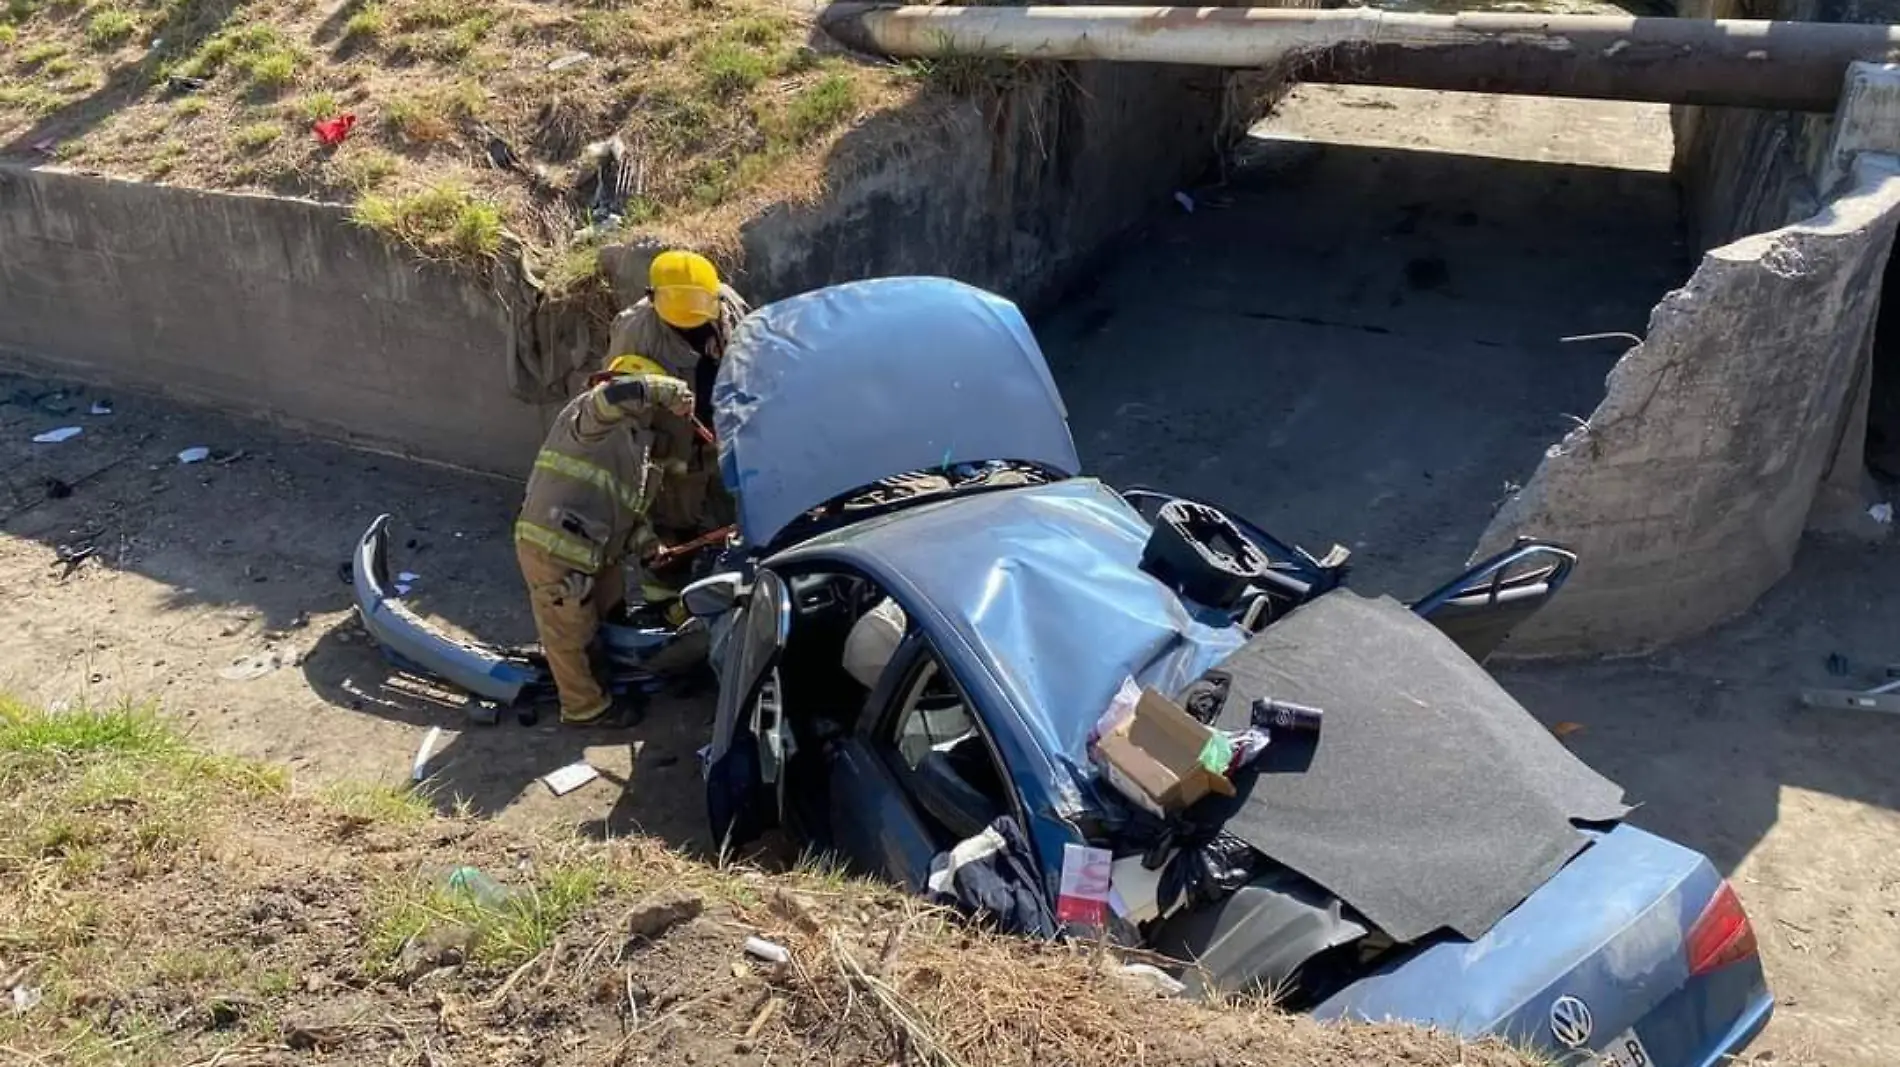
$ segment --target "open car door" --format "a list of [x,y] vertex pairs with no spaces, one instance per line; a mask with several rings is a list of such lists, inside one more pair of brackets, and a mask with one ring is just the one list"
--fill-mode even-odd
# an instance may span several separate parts
[[706,758],[707,805],[715,844],[722,847],[748,841],[776,820],[776,790],[781,782],[789,733],[781,720],[776,681],[777,667],[789,635],[792,613],[790,595],[781,577],[762,566],[734,621],[731,658],[720,687],[713,734]]
[[1440,629],[1476,661],[1483,663],[1515,629],[1542,608],[1564,584],[1578,560],[1575,554],[1560,545],[1521,537],[1514,546],[1483,561],[1412,605],[1414,612]]

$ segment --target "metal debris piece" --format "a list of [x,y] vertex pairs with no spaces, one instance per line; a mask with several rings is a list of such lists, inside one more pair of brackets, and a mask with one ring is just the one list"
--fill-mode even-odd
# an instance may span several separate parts
[[91,544],[84,543],[76,545],[64,544],[56,546],[56,562],[52,565],[64,567],[58,578],[61,582],[68,578],[87,560],[99,554],[99,550]]
[[104,416],[114,414],[114,403],[108,399],[102,399],[94,402],[90,407],[88,413],[93,416]]
[[81,427],[75,426],[66,426],[47,431],[36,435],[31,439],[35,443],[46,444],[61,443],[80,435],[83,431]]
[[1825,710],[1868,711],[1900,715],[1900,665],[1887,667],[1888,682],[1866,690],[1822,689],[1802,689],[1799,700],[1804,707]]
[[200,446],[192,446],[181,451],[176,455],[180,464],[195,464],[210,458],[211,451],[208,447]]
[[272,649],[266,652],[253,654],[241,657],[228,666],[218,671],[219,677],[230,681],[244,681],[256,679],[274,671],[283,665],[285,658],[281,650]]

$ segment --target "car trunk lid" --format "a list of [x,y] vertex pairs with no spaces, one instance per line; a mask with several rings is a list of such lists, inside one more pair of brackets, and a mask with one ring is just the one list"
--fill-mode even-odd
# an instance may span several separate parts
[[[1700,1063],[1699,1051],[1718,1043],[1764,992],[1755,960],[1738,961],[1735,972],[1692,977],[1685,947],[1689,932],[1725,883],[1702,855],[1631,827],[1620,825],[1600,838],[1475,942],[1446,937],[1404,955],[1322,1003],[1314,1013],[1322,1018],[1393,1019],[1422,1023],[1468,1035],[1497,1034],[1571,1057],[1577,1063],[1633,1028],[1652,1044],[1650,1054],[1660,1062]],[[1559,1038],[1579,1036],[1574,1019],[1560,997],[1582,1002],[1587,1020],[1580,1045]],[[1659,1041],[1686,1055],[1663,1059]],[[1694,985],[1694,1003],[1683,1005],[1685,988]]]

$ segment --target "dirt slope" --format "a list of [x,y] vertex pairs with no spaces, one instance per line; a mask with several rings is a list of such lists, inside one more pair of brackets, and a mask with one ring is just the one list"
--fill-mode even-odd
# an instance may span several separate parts
[[[1113,973],[1114,961],[1091,949],[1039,945],[982,934],[896,893],[811,867],[779,875],[699,864],[644,838],[600,843],[437,816],[427,802],[405,792],[346,786],[306,795],[279,769],[194,752],[157,718],[135,710],[47,712],[8,702],[0,711],[0,972],[16,1008],[0,1017],[0,1048],[12,1061],[81,1064],[573,1064],[781,1062],[983,1064],[1265,1064],[1507,1067],[1525,1062],[1507,1050],[1396,1027],[1330,1029],[1253,1004],[1214,1009],[1158,996]],[[784,964],[746,955],[745,938],[762,935],[790,951]]]

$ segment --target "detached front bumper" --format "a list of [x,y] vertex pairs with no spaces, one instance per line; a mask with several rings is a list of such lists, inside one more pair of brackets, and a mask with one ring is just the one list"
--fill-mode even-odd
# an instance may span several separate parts
[[417,615],[390,588],[387,559],[389,514],[378,516],[360,539],[353,558],[352,577],[355,603],[364,627],[393,664],[404,670],[435,677],[480,697],[507,705],[517,702],[527,688],[545,682],[545,673],[532,663],[471,642],[461,641],[442,633]]

